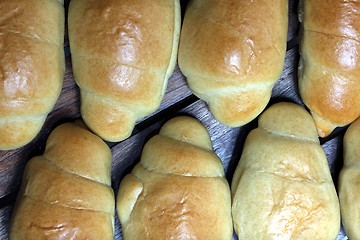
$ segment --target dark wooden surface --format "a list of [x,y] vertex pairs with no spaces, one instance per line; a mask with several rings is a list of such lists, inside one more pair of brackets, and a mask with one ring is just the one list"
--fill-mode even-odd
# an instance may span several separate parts
[[[139,160],[142,148],[147,140],[156,134],[164,122],[177,115],[189,115],[195,117],[205,125],[211,136],[215,152],[219,156],[223,163],[227,179],[230,183],[241,154],[242,147],[248,133],[257,126],[257,119],[242,127],[236,128],[231,128],[218,123],[209,112],[205,103],[193,95],[187,85],[184,77],[177,67],[168,83],[167,91],[159,110],[138,122],[130,138],[118,143],[109,143],[113,153],[112,176],[112,185],[116,194],[121,180]],[[0,151],[0,239],[8,239],[9,222],[25,165],[30,158],[43,152],[46,140],[51,130],[63,122],[72,121],[81,117],[79,111],[80,104],[79,99],[79,90],[74,81],[71,65],[71,59],[67,35],[65,35],[64,50],[66,54],[66,72],[62,91],[54,109],[49,115],[41,132],[32,142],[23,148],[11,151]],[[297,65],[299,57],[298,48],[298,36],[299,24],[297,18],[297,0],[289,0],[289,26],[287,51],[285,65],[281,77],[275,85],[269,105],[282,101],[290,101],[304,106],[299,96],[297,88]],[[335,183],[337,182],[338,174],[342,165],[342,140],[345,128],[335,130],[332,135],[325,139],[320,139],[323,147],[328,157],[330,169]],[[115,239],[122,239],[121,232],[121,227],[116,216],[116,234]],[[183,14],[187,1],[182,0],[181,5]],[[338,239],[347,239],[341,230]],[[67,6],[70,1],[65,1]]]

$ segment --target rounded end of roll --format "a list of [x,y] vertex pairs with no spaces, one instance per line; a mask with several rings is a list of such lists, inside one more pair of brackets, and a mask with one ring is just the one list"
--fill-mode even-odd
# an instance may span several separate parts
[[24,146],[33,140],[40,131],[45,121],[46,117],[41,117],[39,118],[35,118],[30,120],[16,121],[7,121],[3,123],[0,123],[0,150],[11,150],[19,148]]
[[164,124],[160,131],[160,135],[166,136],[177,140],[189,143],[196,146],[210,150],[212,150],[212,143],[209,134],[207,130],[200,122],[195,119],[191,117],[185,116],[179,116],[181,117],[176,117],[170,120]]
[[144,188],[143,183],[140,179],[131,174],[127,174],[123,179],[120,184],[119,189],[116,200],[117,210],[118,215],[121,222],[123,224],[128,222],[130,218],[131,213],[138,199]]
[[315,124],[310,114],[302,107],[294,103],[286,102],[282,102],[273,105],[269,108],[260,116],[259,121],[259,127],[276,134],[296,137],[300,139],[308,140],[318,142],[318,137],[316,129]]
[[231,93],[225,93],[221,95],[213,97],[208,101],[208,104],[211,112],[216,119],[216,120],[225,125],[232,127],[239,127],[244,125],[255,119],[265,108],[268,103],[271,96],[271,91],[272,87],[264,89],[253,89],[246,91],[237,92]]
[[92,97],[87,94],[82,93],[81,112],[83,119],[86,124],[92,131],[103,139],[110,142],[118,142],[124,140],[130,136],[137,120],[133,112],[128,109],[117,104],[112,103],[106,99],[103,99],[99,97]]
[[163,125],[159,134],[151,138],[145,145],[143,149],[140,162],[142,167],[149,170],[160,173],[197,177],[224,177],[224,170],[220,160],[213,150],[211,140],[206,128],[198,121],[192,117],[182,116],[173,118]]
[[110,176],[111,172],[111,160],[112,158],[110,149],[102,139],[89,131],[78,123],[64,123],[54,129],[49,136],[46,144],[46,148],[43,156],[47,159],[64,169],[68,171],[92,180],[98,182],[108,185],[111,184]]
[[315,123],[317,130],[319,136],[323,138],[326,137],[332,133],[332,132],[337,126],[330,122],[325,120],[315,113],[313,112],[311,112],[312,115],[315,122]]

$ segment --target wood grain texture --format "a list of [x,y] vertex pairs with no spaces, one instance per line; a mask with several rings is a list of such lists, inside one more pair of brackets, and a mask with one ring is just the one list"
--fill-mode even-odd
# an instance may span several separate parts
[[[112,148],[113,157],[112,170],[112,186],[117,194],[119,184],[122,178],[131,171],[133,167],[139,160],[142,149],[146,141],[156,134],[164,123],[171,118],[180,115],[189,115],[194,117],[204,124],[210,134],[216,154],[220,157],[224,165],[227,180],[230,182],[237,166],[246,137],[251,130],[257,127],[257,119],[244,126],[237,128],[232,128],[222,125],[213,118],[204,102],[195,97],[187,86],[185,78],[177,67],[169,81],[165,96],[159,109],[154,113],[138,122],[130,138],[118,143],[108,143]],[[41,131],[34,141],[22,148],[11,151],[0,151],[0,239],[8,239],[8,229],[11,214],[26,162],[32,157],[41,154],[44,149],[46,140],[52,129],[64,122],[71,121],[80,117],[80,109],[79,90],[75,83],[72,71],[68,42],[66,34],[64,48],[67,56],[66,61],[66,73],[61,94],[53,110],[49,115]],[[269,105],[282,101],[290,101],[304,106],[299,96],[297,82],[297,66],[299,57],[298,50],[298,36],[299,24],[297,18],[297,0],[289,0],[289,18],[288,45],[284,69],[280,78],[274,87]],[[342,164],[342,139],[345,127],[336,131],[326,139],[321,139],[322,145],[326,152],[334,181],[337,182],[337,176]],[[120,223],[116,217],[116,230],[115,239],[122,239]],[[183,14],[188,0],[181,0]],[[340,232],[338,239],[346,239],[344,233]],[[64,1],[67,9],[69,1]],[[237,239],[235,235],[233,239]]]
[[0,209],[0,239],[3,240],[9,239],[9,230],[8,232],[9,226],[11,213],[13,209],[13,205],[9,206],[7,206]]

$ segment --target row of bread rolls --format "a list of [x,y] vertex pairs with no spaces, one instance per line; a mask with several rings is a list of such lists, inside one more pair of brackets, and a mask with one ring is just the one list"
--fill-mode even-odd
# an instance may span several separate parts
[[[227,125],[237,127],[249,122],[259,115],[270,99],[272,87],[281,74],[284,63],[286,47],[287,17],[287,7],[288,1],[281,0],[273,1],[264,0],[256,1],[208,0],[194,0],[189,3],[182,29],[179,53],[179,67],[187,78],[190,87],[196,95],[207,102],[212,113],[216,119]],[[315,121],[319,137],[327,137],[337,126],[345,126],[357,119],[360,115],[360,81],[358,80],[360,71],[360,5],[358,1],[311,0],[300,0],[299,9],[300,20],[302,24],[300,33],[301,37],[300,58],[298,75],[300,94],[303,101],[310,110]]]
[[[159,106],[165,92],[168,80],[176,66],[181,17],[179,0],[106,0],[102,1],[92,0],[71,0],[69,8],[68,26],[75,80],[81,90],[81,115],[90,129],[104,139],[110,141],[119,141],[128,137],[131,133],[136,121],[155,111]],[[62,0],[14,0],[0,2],[0,137],[0,150],[7,150],[21,147],[33,140],[40,130],[47,116],[53,107],[60,93],[63,79],[65,62],[63,47],[64,29],[64,4]]]
[[[136,121],[155,111],[159,106],[164,95],[168,79],[174,70],[179,45],[179,67],[187,78],[189,86],[195,94],[208,103],[210,110],[217,120],[227,125],[235,127],[246,124],[258,116],[268,104],[274,84],[281,74],[286,53],[288,0],[271,1],[193,0],[189,2],[184,20],[180,42],[179,37],[181,21],[179,0],[140,1],[136,0],[72,0],[69,7],[69,36],[75,80],[81,90],[81,112],[84,120],[91,130],[107,141],[122,141],[130,135]],[[64,68],[64,58],[62,49],[64,28],[64,10],[62,1],[40,1],[19,0],[1,2],[0,15],[4,15],[1,30],[0,60],[2,69],[0,91],[0,149],[13,149],[24,145],[32,140],[40,130],[47,115],[53,107],[60,92]],[[357,79],[360,67],[359,41],[360,3],[355,1],[348,2],[325,0],[303,0],[300,4],[300,13],[302,24],[301,58],[299,65],[299,86],[302,99],[312,113],[320,137],[328,136],[335,127],[349,124],[360,116],[360,85]]]
[[[177,117],[169,121],[161,128],[160,133],[152,138],[145,144],[140,161],[129,174],[122,179],[117,196],[117,208],[124,240],[151,239],[232,239],[233,226],[240,239],[336,239],[340,226],[340,213],[339,202],[332,179],[324,150],[320,146],[314,121],[306,110],[294,103],[278,103],[266,110],[259,118],[259,127],[250,132],[246,140],[240,161],[232,181],[231,191],[225,178],[222,163],[213,150],[210,137],[205,127],[195,119],[188,117]],[[78,125],[68,123],[59,126],[50,135],[43,156],[33,158],[27,165],[11,222],[10,239],[114,239],[114,198],[110,183],[111,152],[107,145],[97,136]],[[345,136],[345,164],[340,176],[340,202],[344,228],[350,239],[360,239],[359,210],[360,205],[358,188],[360,151],[360,119],[350,127]]]

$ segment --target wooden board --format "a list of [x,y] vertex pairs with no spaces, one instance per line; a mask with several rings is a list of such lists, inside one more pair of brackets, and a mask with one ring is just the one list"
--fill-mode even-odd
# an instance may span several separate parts
[[[112,186],[116,194],[121,180],[139,160],[140,155],[145,142],[157,133],[164,122],[177,115],[189,115],[195,117],[205,125],[211,136],[216,154],[220,157],[224,165],[227,179],[230,183],[240,157],[244,142],[248,133],[257,126],[257,119],[242,127],[232,128],[225,126],[216,121],[209,112],[205,103],[193,95],[187,85],[184,77],[177,67],[169,81],[166,94],[160,107],[156,112],[138,122],[130,138],[121,142],[109,144],[112,149],[113,156],[112,171]],[[67,37],[65,35],[66,71],[62,92],[53,110],[49,115],[39,135],[29,144],[23,148],[11,151],[0,151],[0,239],[8,239],[8,231],[10,218],[21,180],[25,165],[30,158],[43,152],[46,140],[51,130],[61,123],[74,120],[81,117],[79,111],[80,104],[79,99],[79,90],[75,83],[71,66],[71,59]],[[287,52],[284,70],[279,80],[275,85],[269,105],[282,101],[290,101],[304,106],[300,98],[297,88],[297,65],[299,57],[298,50],[298,36],[299,24],[297,18],[297,0],[289,0],[289,26]],[[337,182],[338,174],[342,164],[342,139],[345,129],[338,129],[329,137],[321,140],[322,145],[326,152],[334,181]],[[122,239],[121,228],[118,218],[116,216],[116,234],[115,239]],[[181,0],[182,12],[184,12],[187,1]],[[346,239],[342,230],[337,239]],[[65,1],[67,6],[70,1]]]

